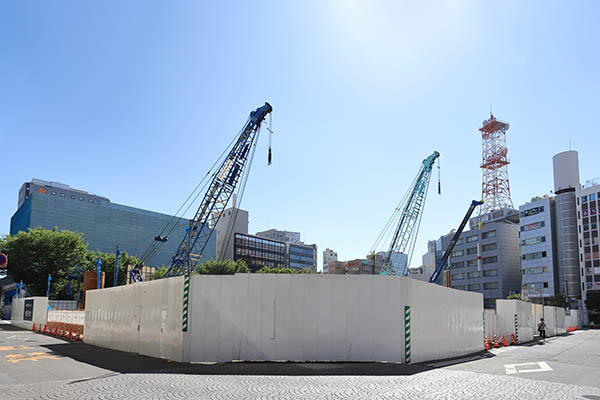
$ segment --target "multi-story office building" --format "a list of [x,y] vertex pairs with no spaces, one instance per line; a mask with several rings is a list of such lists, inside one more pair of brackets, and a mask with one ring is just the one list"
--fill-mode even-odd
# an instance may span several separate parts
[[[72,188],[67,185],[36,179],[23,184],[19,191],[18,209],[12,217],[10,233],[14,234],[35,227],[64,229],[81,233],[88,246],[88,250],[113,253],[117,245],[130,255],[141,257],[149,246],[154,242],[154,237],[162,232],[169,222],[175,227],[168,236],[168,241],[161,244],[152,257],[147,260],[147,264],[153,266],[168,265],[185,235],[185,229],[188,224],[187,220],[164,214],[118,204],[112,202],[107,198]],[[215,239],[213,234],[206,247],[203,256],[203,260],[215,259]]]
[[326,248],[323,252],[323,268],[322,273],[327,275],[328,271],[328,263],[332,261],[337,261],[337,256],[338,258],[337,252],[334,251],[328,248]]
[[600,179],[586,182],[577,192],[577,211],[579,223],[579,249],[580,271],[583,282],[581,287],[584,300],[592,293],[600,293],[600,241],[599,234],[600,196]]
[[[496,299],[506,298],[509,294],[520,290],[521,282],[520,262],[521,258],[519,242],[519,215],[516,210],[508,209],[502,209],[470,219],[470,230],[462,232],[454,248],[449,260],[450,272],[450,286],[456,289],[480,292],[484,295],[484,307],[489,308],[494,308]],[[483,222],[480,229],[478,229],[479,220]],[[478,262],[478,251],[481,257],[481,262]]]
[[530,202],[520,206],[520,241],[521,249],[522,293],[530,298],[551,297],[559,293],[558,278],[559,273],[558,268],[557,251],[555,229],[555,199],[548,196],[533,198]]
[[310,269],[316,272],[316,261],[317,248],[316,244],[308,245],[301,243],[294,243],[286,242],[286,251],[287,255],[286,260],[286,266],[290,268],[299,269]]
[[251,271],[256,272],[264,266],[276,268],[282,268],[286,266],[286,243],[282,242],[245,234],[234,233],[234,260],[244,260]]
[[217,260],[225,260],[234,260],[234,233],[248,234],[249,216],[248,211],[235,207],[235,197],[234,200],[234,204],[231,208],[224,210],[222,215],[217,223],[215,231],[216,235]]
[[316,244],[306,244],[301,241],[301,235],[299,232],[283,231],[275,229],[271,229],[261,232],[257,232],[256,236],[259,237],[286,243],[286,267],[291,268],[310,268],[316,271],[317,269],[317,248]]

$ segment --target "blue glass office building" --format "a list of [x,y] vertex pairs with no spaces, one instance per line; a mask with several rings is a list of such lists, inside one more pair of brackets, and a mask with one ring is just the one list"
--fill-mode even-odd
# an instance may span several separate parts
[[[63,184],[34,179],[30,182],[24,183],[19,192],[18,208],[11,220],[10,235],[36,227],[64,229],[81,233],[88,244],[88,249],[114,253],[116,244],[130,255],[141,257],[153,240],[155,235],[160,233],[172,217],[168,215],[113,203],[109,199],[72,188]],[[174,253],[185,236],[185,228],[188,223],[186,219],[176,218],[176,227],[168,237],[168,241],[162,244],[154,255],[145,263],[152,266],[168,265]],[[215,259],[216,251],[216,238],[213,234],[203,254],[203,260]]]

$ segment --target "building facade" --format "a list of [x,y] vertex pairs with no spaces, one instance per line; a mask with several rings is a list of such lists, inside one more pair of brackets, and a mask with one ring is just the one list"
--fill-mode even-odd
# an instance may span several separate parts
[[[462,232],[454,248],[449,260],[450,278],[449,286],[455,289],[473,291],[482,293],[484,298],[484,308],[495,308],[495,299],[504,299],[510,294],[519,291],[521,286],[521,259],[519,237],[519,215],[517,211],[507,209],[495,211],[481,216],[481,220],[485,221],[478,230],[480,217],[473,217],[470,221],[470,230]],[[481,262],[478,261],[478,251],[480,252]]]
[[580,272],[582,279],[582,284],[581,288],[584,299],[587,299],[590,293],[600,293],[600,254],[599,221],[598,221],[600,213],[599,207],[600,203],[600,179],[593,181],[589,181],[577,191],[577,213],[579,224],[579,250]]
[[223,215],[220,217],[215,229],[216,237],[216,255],[218,260],[234,260],[234,233],[248,234],[249,216],[248,211],[241,209],[235,207],[235,200],[234,202],[234,206],[223,211]]
[[245,234],[234,233],[234,261],[241,260],[245,261],[248,267],[252,272],[256,272],[264,266],[275,268],[284,268],[286,265],[286,247],[285,242],[282,242]]
[[578,155],[577,151],[567,151],[556,154],[553,159],[554,186],[556,217],[556,237],[558,268],[558,286],[562,295],[572,298],[582,299],[582,290],[580,268],[578,234],[577,201],[577,190],[580,186]]
[[286,254],[287,252],[286,263],[288,268],[301,269],[310,269],[316,272],[317,263],[316,262],[317,248],[316,244],[308,245],[301,243],[294,243],[286,242]]
[[292,243],[301,243],[301,236],[300,232],[283,231],[275,229],[271,229],[261,232],[257,232],[256,235],[257,236],[273,240]]
[[555,198],[546,196],[531,199],[533,200],[519,207],[520,215],[520,236],[522,283],[522,293],[530,298],[549,297],[555,296],[560,292],[558,277],[559,277],[555,228]]
[[[141,257],[154,241],[154,236],[160,234],[170,221],[174,227],[166,242],[160,245],[153,256],[148,259],[147,264],[153,266],[169,265],[172,258],[186,234],[187,220],[164,214],[113,203],[107,198],[91,194],[85,191],[71,188],[67,185],[35,179],[29,182],[24,183],[19,191],[18,209],[11,219],[10,235],[29,229],[39,227],[50,229],[68,230],[81,233],[90,250],[114,253],[117,245],[131,256]],[[214,259],[216,251],[215,239],[213,234],[206,247],[202,260]]]
[[337,261],[338,257],[337,252],[334,251],[328,248],[326,248],[323,252],[323,268],[322,273],[327,275],[328,271],[328,263],[332,261]]

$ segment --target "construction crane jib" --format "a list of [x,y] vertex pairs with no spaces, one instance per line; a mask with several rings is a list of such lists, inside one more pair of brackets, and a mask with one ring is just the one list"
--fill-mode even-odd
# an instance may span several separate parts
[[262,123],[268,114],[272,112],[272,107],[268,102],[251,112],[235,143],[228,154],[214,174],[200,205],[193,218],[189,220],[186,236],[181,242],[175,254],[171,260],[170,266],[165,277],[182,275],[191,271],[200,260],[219,219],[222,215],[244,173],[247,162],[253,153],[252,148],[256,141]]
[[[408,274],[408,267],[418,231],[423,208],[425,201],[434,163],[436,159],[441,155],[435,150],[431,155],[424,159],[418,174],[410,189],[404,205],[402,207],[401,215],[388,250],[380,273],[390,275],[399,275],[404,276]],[[407,258],[405,263],[399,262],[399,254],[407,254]]]

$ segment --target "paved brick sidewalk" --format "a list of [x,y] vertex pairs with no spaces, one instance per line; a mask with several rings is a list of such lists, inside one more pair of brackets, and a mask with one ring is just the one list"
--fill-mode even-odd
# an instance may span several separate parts
[[441,369],[410,376],[388,377],[330,376],[248,376],[153,374],[111,374],[86,380],[51,382],[22,385],[0,385],[0,399],[177,399],[188,398],[211,399],[400,399],[517,399],[600,399],[600,389],[596,388],[530,380],[521,378]]

